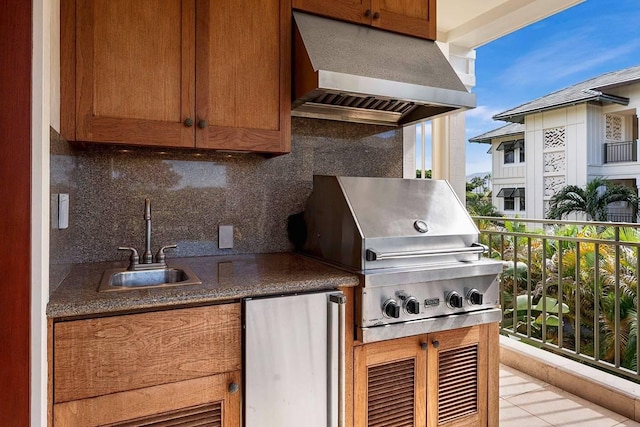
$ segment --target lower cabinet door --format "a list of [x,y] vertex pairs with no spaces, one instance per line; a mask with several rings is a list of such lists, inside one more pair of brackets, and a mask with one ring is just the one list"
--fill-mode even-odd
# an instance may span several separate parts
[[426,423],[426,354],[426,336],[416,336],[358,346],[354,350],[354,427],[370,426],[407,426],[424,427]]
[[90,398],[61,403],[53,405],[53,422],[55,427],[92,426],[107,426],[130,427],[143,425],[148,426],[167,426],[204,425],[216,427],[240,427],[241,413],[241,371],[227,373],[166,384]]
[[427,375],[427,425],[440,427],[487,426],[487,341],[488,325],[483,325],[428,334]]

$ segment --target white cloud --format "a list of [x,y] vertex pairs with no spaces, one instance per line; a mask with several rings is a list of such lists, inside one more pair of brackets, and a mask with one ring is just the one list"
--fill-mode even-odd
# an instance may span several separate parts
[[481,105],[473,109],[466,111],[466,118],[471,119],[477,120],[483,122],[493,122],[492,117],[501,112],[505,109],[495,107],[491,107],[486,105]]
[[640,49],[640,38],[631,39],[617,46],[607,45],[592,29],[588,28],[580,31],[568,33],[561,33],[547,41],[543,46],[527,52],[524,56],[515,59],[514,64],[506,68],[501,75],[501,80],[506,86],[517,85],[521,87],[527,85],[535,85],[542,81],[546,84],[552,83],[605,65],[619,58],[634,54]]

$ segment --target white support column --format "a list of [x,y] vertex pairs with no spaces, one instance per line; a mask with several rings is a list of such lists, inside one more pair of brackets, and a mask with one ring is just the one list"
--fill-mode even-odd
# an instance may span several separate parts
[[465,132],[465,112],[458,112],[434,119],[432,122],[432,148],[433,156],[432,175],[434,179],[443,179],[448,180],[461,201],[464,203],[466,194],[466,169],[465,164],[466,160],[465,147],[466,143]]
[[416,125],[411,125],[403,128],[403,178],[408,179],[416,178]]
[[58,43],[51,40],[51,22],[58,10],[52,9],[54,0],[33,0],[32,100],[31,128],[32,132],[32,149],[31,168],[32,172],[31,203],[31,342],[31,378],[30,403],[31,427],[47,427],[47,396],[48,374],[46,305],[49,300],[49,241],[50,135],[49,131],[50,119],[50,107],[51,43]]

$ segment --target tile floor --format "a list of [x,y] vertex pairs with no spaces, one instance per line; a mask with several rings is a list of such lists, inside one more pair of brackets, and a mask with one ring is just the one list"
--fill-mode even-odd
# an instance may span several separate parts
[[640,427],[640,423],[630,420],[623,416],[578,397],[504,365],[500,366],[500,427],[537,427],[558,426],[567,427],[571,426],[580,427],[628,427],[633,426]]

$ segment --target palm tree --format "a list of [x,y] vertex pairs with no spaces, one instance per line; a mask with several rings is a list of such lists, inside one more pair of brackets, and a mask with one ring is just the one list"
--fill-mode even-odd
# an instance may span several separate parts
[[565,215],[572,213],[585,213],[590,220],[601,221],[607,221],[607,208],[610,203],[618,202],[622,201],[630,203],[633,209],[634,219],[638,209],[638,197],[632,188],[616,184],[610,183],[598,176],[591,181],[583,188],[573,185],[566,186],[552,197],[548,216],[552,219],[560,219]]

